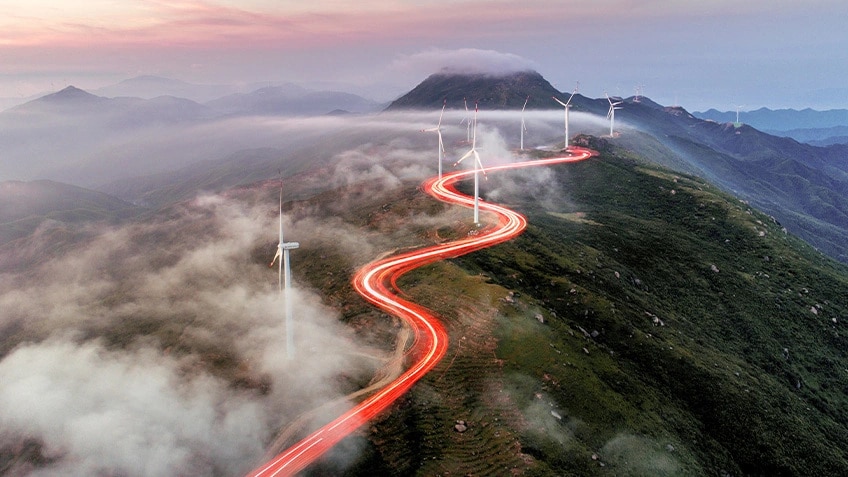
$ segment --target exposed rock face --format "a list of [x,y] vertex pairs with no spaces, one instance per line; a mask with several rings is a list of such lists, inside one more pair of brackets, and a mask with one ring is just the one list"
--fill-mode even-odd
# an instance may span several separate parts
[[463,420],[457,420],[455,425],[454,428],[457,432],[462,433],[464,433],[468,428],[466,422]]

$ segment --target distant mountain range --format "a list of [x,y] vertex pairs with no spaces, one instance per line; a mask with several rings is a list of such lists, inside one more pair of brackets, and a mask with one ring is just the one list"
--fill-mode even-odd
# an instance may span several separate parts
[[[311,91],[292,84],[281,86],[267,86],[248,93],[233,93],[208,101],[203,104],[175,95],[160,94],[149,98],[125,96],[109,97],[99,96],[71,86],[55,93],[49,94],[10,109],[11,112],[71,113],[75,112],[138,115],[146,112],[155,113],[161,118],[179,119],[167,108],[172,107],[188,119],[226,115],[320,115],[341,111],[360,113],[374,112],[384,108],[383,104],[348,93],[328,91]],[[182,88],[171,88],[163,87],[150,90],[181,90]],[[188,83],[184,88],[192,88]]]
[[[740,111],[740,121],[762,130],[784,131],[805,128],[827,128],[837,126],[848,126],[848,109],[838,109],[819,111],[808,108],[803,110],[787,109],[774,110],[767,108],[760,108],[752,111]],[[736,118],[736,111],[727,111],[721,112],[714,109],[692,113],[698,118],[722,122],[734,122]]]
[[69,86],[61,91],[44,96],[15,107],[0,114],[4,116],[25,115],[30,117],[34,115],[53,116],[63,114],[71,116],[81,114],[105,117],[111,127],[137,126],[146,122],[170,122],[208,118],[213,116],[214,112],[210,109],[191,100],[170,96],[160,96],[150,99],[128,97],[106,98],[89,93],[73,86]]
[[205,103],[208,107],[222,114],[251,115],[310,115],[337,114],[340,110],[355,113],[367,113],[379,111],[386,105],[349,93],[326,91],[309,91],[294,85],[267,87],[248,93],[236,93]]
[[[134,97],[150,99],[160,96],[171,96],[184,98],[201,103],[222,97],[231,94],[244,91],[232,85],[211,84],[203,84],[191,83],[179,80],[149,75],[144,75],[124,80],[115,84],[91,90],[93,94],[106,97]],[[268,85],[244,85],[248,92]]]
[[[819,111],[808,108],[803,110],[785,109],[773,110],[766,108],[762,108],[752,111],[740,111],[739,116],[740,122],[771,134],[788,137],[815,145],[823,146],[842,143],[848,143],[848,109],[838,109]],[[719,122],[736,122],[736,111],[719,111],[712,109],[706,111],[693,113],[697,118]]]
[[[159,95],[149,98],[123,96],[113,97],[99,96],[71,86],[0,112],[0,153],[4,159],[0,164],[0,180],[49,178],[91,187],[123,177],[144,175],[172,170],[193,162],[226,155],[278,136],[273,127],[257,128],[238,121],[239,117],[269,116],[284,117],[335,115],[373,112],[382,109],[385,105],[351,94],[327,91],[311,91],[292,85],[261,88],[249,93],[233,93],[202,104],[192,100],[168,95]],[[193,85],[156,78],[142,78],[134,82],[149,86],[148,93],[164,91],[178,92]],[[294,138],[275,138],[269,146],[280,147],[299,139]],[[227,130],[223,135],[218,129]]]

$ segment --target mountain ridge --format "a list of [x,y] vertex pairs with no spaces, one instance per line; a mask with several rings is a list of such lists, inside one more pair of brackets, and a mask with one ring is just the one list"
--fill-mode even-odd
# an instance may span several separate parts
[[[821,129],[839,126],[848,126],[848,109],[815,110],[811,108],[797,109],[771,109],[763,107],[755,110],[739,112],[740,121],[764,131],[780,131],[784,132],[796,129]],[[720,122],[735,122],[737,111],[719,111],[713,108],[705,111],[692,113],[698,118]]]
[[[801,143],[791,138],[770,135],[744,123],[740,125],[700,118],[680,107],[664,107],[644,96],[621,99],[624,109],[616,114],[616,121],[628,128],[615,140],[638,150],[644,144],[637,131],[652,134],[667,152],[657,156],[658,163],[688,173],[698,174],[766,210],[817,247],[842,261],[848,261],[848,160],[848,145],[835,145],[823,148]],[[520,88],[530,82],[520,80],[529,76],[538,84],[544,84],[543,95],[551,93],[552,87],[537,72],[494,77],[482,75],[431,75],[409,93],[393,103],[390,108],[438,108],[446,98],[450,107],[456,108],[463,92],[488,99],[479,105],[491,109],[520,109],[528,91]],[[607,98],[589,99],[578,94],[574,96],[574,110],[605,116],[608,109]],[[560,107],[552,101],[540,101],[533,106],[549,109]],[[493,96],[510,100],[492,101]]]

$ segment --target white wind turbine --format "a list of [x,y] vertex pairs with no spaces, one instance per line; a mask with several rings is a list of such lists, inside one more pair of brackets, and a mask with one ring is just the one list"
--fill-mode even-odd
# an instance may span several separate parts
[[610,121],[610,136],[614,138],[614,115],[615,115],[614,111],[622,109],[621,107],[616,107],[622,103],[622,101],[612,102],[612,101],[608,94],[605,93],[607,99],[610,105],[607,117]]
[[282,179],[281,177],[279,207],[279,241],[276,254],[268,267],[273,267],[274,263],[279,259],[279,291],[282,296],[284,294],[286,341],[286,350],[287,358],[293,358],[294,350],[292,322],[292,302],[290,294],[291,284],[291,273],[289,259],[289,250],[300,248],[298,242],[284,242],[283,235],[282,200]]
[[744,105],[736,105],[736,119],[735,126],[738,127],[740,126],[740,109],[744,107]]
[[479,172],[483,172],[484,176],[487,179],[485,171],[476,148],[476,132],[478,107],[475,102],[475,109],[473,121],[472,148],[455,163],[454,167],[460,163],[465,159],[473,156],[475,161],[474,168],[474,224],[479,225]]
[[569,127],[569,110],[571,106],[570,104],[574,96],[578,90],[579,85],[575,87],[570,96],[568,100],[564,103],[556,97],[552,97],[555,101],[564,107],[564,149],[568,149]]
[[446,105],[446,100],[445,98],[437,126],[433,128],[423,129],[422,132],[436,132],[438,135],[438,177],[441,178],[442,176],[442,165],[445,149],[443,144],[443,140],[440,128],[441,122]]
[[521,119],[520,142],[520,150],[524,151],[524,134],[527,129],[525,122],[524,113],[530,96],[528,95],[526,99],[523,107],[521,113]]
[[641,98],[643,95],[644,85],[641,85],[637,84],[634,88],[634,102],[641,102]]
[[464,103],[466,115],[460,122],[461,125],[464,121],[465,122],[467,126],[467,142],[471,142],[471,123],[470,116],[467,104],[467,100],[468,99],[464,98]]

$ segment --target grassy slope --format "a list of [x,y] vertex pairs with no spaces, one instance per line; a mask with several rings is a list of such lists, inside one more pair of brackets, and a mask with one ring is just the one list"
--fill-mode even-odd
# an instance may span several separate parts
[[[545,211],[533,201],[517,198],[512,204],[529,215],[531,226],[521,238],[448,264],[439,264],[408,276],[406,291],[443,315],[451,328],[452,344],[446,360],[392,412],[368,430],[368,452],[348,474],[427,475],[723,475],[840,475],[848,472],[848,444],[845,378],[848,368],[843,318],[848,318],[847,271],[782,231],[780,224],[702,182],[648,166],[619,151],[605,151],[601,158],[556,169],[560,181],[572,200]],[[456,419],[468,420],[469,430],[461,434],[452,429]],[[507,301],[509,291],[519,292],[516,298]]]

